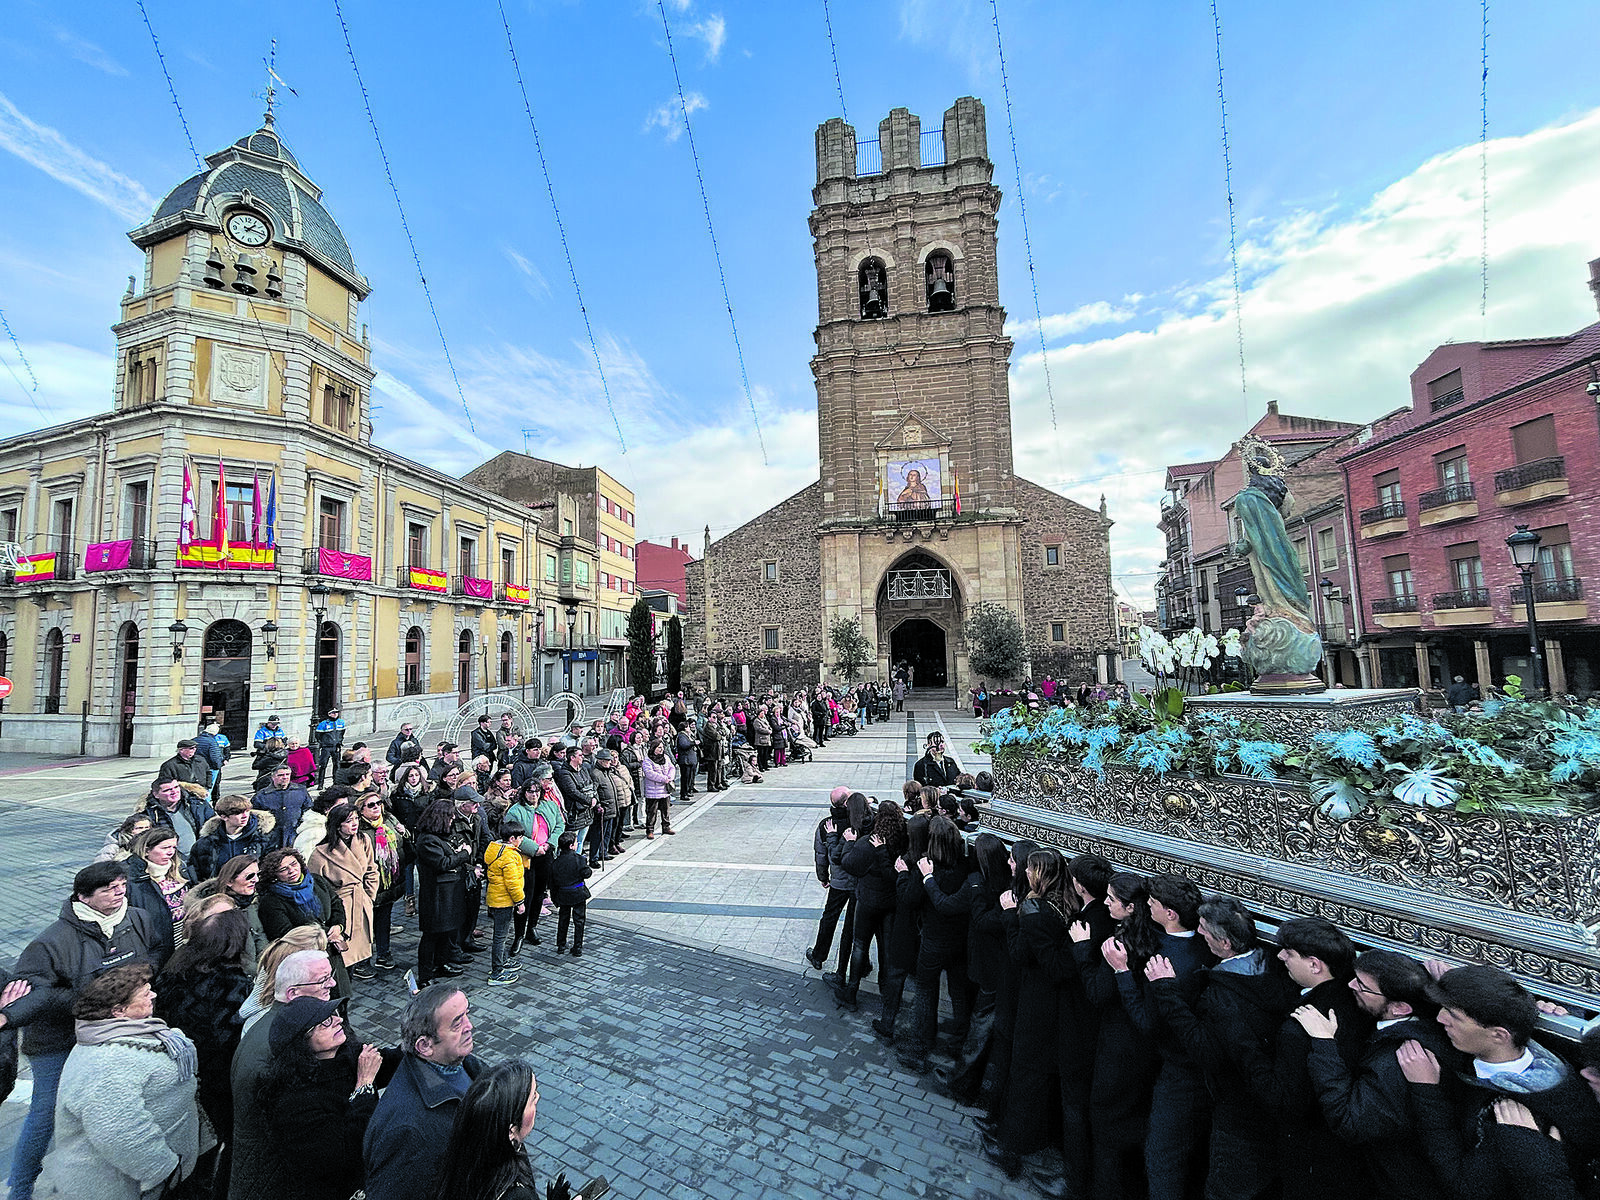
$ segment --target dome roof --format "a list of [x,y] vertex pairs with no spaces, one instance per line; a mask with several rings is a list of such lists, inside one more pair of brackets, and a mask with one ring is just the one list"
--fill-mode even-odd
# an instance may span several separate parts
[[286,148],[270,123],[206,158],[207,169],[181,182],[160,203],[146,229],[188,212],[201,213],[220,223],[222,212],[248,193],[255,206],[268,211],[274,219],[273,239],[304,251],[324,265],[332,265],[338,273],[361,281],[363,293],[365,289],[342,231],[320,201],[321,190],[304,175],[295,156]]

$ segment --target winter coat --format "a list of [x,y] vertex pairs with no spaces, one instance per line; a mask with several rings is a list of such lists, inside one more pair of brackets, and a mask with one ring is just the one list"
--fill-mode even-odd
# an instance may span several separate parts
[[659,763],[652,756],[646,755],[641,764],[645,800],[661,799],[670,797],[676,777],[676,770],[670,759]]
[[270,786],[272,773],[279,767],[287,764],[287,751],[281,748],[275,749],[260,747],[252,756],[251,768],[256,772],[252,790],[260,790]]
[[212,771],[220,771],[225,763],[227,755],[217,736],[202,732],[195,736],[195,758],[204,758]]
[[914,766],[913,775],[914,780],[924,786],[936,786],[942,788],[952,786],[960,775],[960,771],[953,759],[948,756],[936,757],[930,752],[917,760]]
[[617,817],[620,807],[619,799],[612,772],[598,767],[593,774],[593,780],[595,785],[599,810],[602,816],[608,819]]
[[493,729],[480,726],[472,731],[470,742],[471,756],[474,761],[480,756],[485,757],[493,764],[497,759],[499,749]]
[[175,780],[181,784],[189,784],[196,785],[209,791],[211,765],[198,750],[186,761],[176,754],[162,763],[158,771],[157,784]]
[[426,933],[453,933],[459,930],[466,919],[469,889],[467,880],[477,856],[473,844],[462,838],[447,839],[436,834],[421,834],[417,838],[418,904],[419,928]]
[[336,925],[347,930],[347,916],[338,893],[328,881],[312,873],[313,893],[322,913],[321,920],[314,919],[290,898],[279,894],[270,885],[260,888],[257,903],[263,928],[270,939],[276,940],[293,928],[313,923],[326,930]]
[[[146,816],[156,825],[172,829],[179,835],[181,851],[185,842],[198,841],[207,822],[216,815],[207,798],[185,791],[180,793],[179,801],[174,810],[169,812],[153,796],[148,796],[136,812]],[[192,851],[192,844],[185,853],[186,858]]]
[[488,908],[511,908],[525,900],[524,875],[529,864],[520,851],[502,841],[495,841],[484,852],[487,884],[485,903]]
[[686,773],[692,773],[698,769],[698,756],[699,748],[698,739],[693,732],[681,728],[676,737],[676,745],[677,759],[681,769]]
[[[267,1175],[258,1196],[293,1196],[297,1200],[347,1200],[362,1184],[362,1145],[379,1101],[375,1091],[354,1096],[360,1045],[348,1037],[331,1059],[316,1062],[311,1079],[299,1088],[269,1097],[266,1102],[264,1155]],[[388,1052],[375,1085],[382,1088],[399,1064],[400,1054]]]
[[843,832],[847,826],[845,818],[836,823],[837,829],[826,834],[828,842],[830,867],[829,878],[829,888],[852,893],[856,891],[858,880],[857,876],[846,868],[843,861],[845,852],[851,847],[851,841],[844,839]]
[[161,930],[149,914],[130,904],[108,940],[97,924],[85,921],[74,914],[71,896],[63,904],[58,918],[23,949],[12,972],[13,978],[27,979],[33,990],[6,1008],[7,1026],[22,1028],[22,1052],[29,1055],[68,1052],[76,1045],[72,1007],[79,991],[96,977],[116,966],[145,962],[155,967],[160,959]]
[[858,922],[862,912],[893,912],[896,904],[895,885],[897,872],[895,866],[898,853],[886,845],[875,845],[868,836],[849,844],[842,857],[844,869],[857,878]]
[[342,718],[324,719],[316,724],[312,736],[312,741],[315,746],[325,751],[335,751],[342,746],[345,735],[345,723]]
[[420,761],[422,756],[421,744],[415,736],[407,738],[398,733],[391,742],[386,752],[385,759],[394,769],[407,761]]
[[202,1149],[195,1076],[185,1077],[176,1059],[162,1050],[142,1041],[136,1044],[120,1042],[72,1048],[61,1076],[55,1120],[54,1148],[46,1160],[41,1192],[50,1196],[49,1183],[74,1200],[136,1200],[144,1194],[157,1194],[168,1177],[184,1178],[193,1172]]
[[240,967],[220,966],[208,972],[195,971],[178,978],[164,973],[154,984],[157,990],[155,1015],[186,1034],[194,1042],[198,1056],[198,1098],[220,1140],[231,1139],[233,1103],[230,1079],[231,1064],[242,1034],[244,1020],[238,1009],[253,991],[253,974]]
[[1375,1194],[1399,1200],[1435,1200],[1443,1189],[1415,1136],[1409,1108],[1409,1087],[1396,1058],[1396,1051],[1408,1040],[1420,1041],[1438,1059],[1446,1078],[1467,1065],[1466,1058],[1453,1048],[1442,1028],[1432,1019],[1412,1017],[1374,1031],[1352,1063],[1335,1039],[1313,1039],[1306,1065],[1327,1123],[1341,1142],[1358,1150],[1374,1182]]
[[772,727],[768,719],[763,716],[757,716],[750,722],[749,729],[752,744],[758,747],[770,747],[772,743]]
[[214,816],[206,822],[189,859],[190,876],[198,881],[215,877],[226,863],[236,856],[250,855],[258,858],[279,845],[275,832],[277,819],[270,811],[260,810],[252,813],[244,831],[235,839],[227,835],[223,816]]
[[[522,853],[529,858],[537,858],[542,847],[553,856],[561,834],[566,826],[564,811],[559,803],[542,796],[533,807],[523,803],[513,804],[507,811],[507,818],[516,820],[528,830],[528,835],[521,843]],[[542,818],[544,823],[544,836],[542,844],[539,837],[539,822],[535,818]]]
[[251,801],[253,807],[273,814],[275,826],[274,848],[292,844],[304,814],[311,809],[311,800],[305,787],[292,782],[290,786],[284,789],[266,788],[256,792]]
[[352,966],[371,957],[373,950],[374,903],[379,887],[379,874],[373,844],[369,836],[359,831],[348,845],[320,845],[310,857],[307,863],[311,872],[332,886],[345,913],[346,921],[343,926],[347,947],[342,953],[345,966]]
[[594,805],[597,801],[597,791],[591,773],[580,768],[574,771],[567,762],[558,761],[553,767],[554,781],[563,798],[568,826],[577,829],[586,829],[592,821]]
[[[976,889],[965,865],[937,868],[922,880],[930,902],[923,919],[921,942],[923,958],[943,964],[959,964],[964,971],[966,959],[966,941]],[[861,893],[858,884],[858,904]]]
[[[435,1200],[443,1149],[447,1145],[461,1097],[435,1069],[407,1052],[380,1099],[364,1136],[362,1159],[367,1200]],[[475,1079],[486,1067],[476,1056],[469,1056],[460,1063],[469,1079]],[[246,1200],[239,1196],[231,1196],[229,1200]]]
[[308,861],[326,835],[327,814],[311,809],[303,814],[299,827],[294,835],[292,843],[288,843]]
[[574,850],[569,850],[558,857],[551,867],[551,890],[554,903],[560,907],[572,907],[585,904],[589,898],[587,885],[583,882],[592,875],[593,871],[586,858]]
[[[128,872],[127,895],[129,907],[141,909],[149,915],[159,932],[160,944],[158,956],[152,963],[159,970],[175,951],[177,943],[172,909],[158,886],[149,876],[149,863],[136,856],[131,856],[124,862]],[[186,887],[179,900],[186,894]]]
[[616,794],[619,811],[624,813],[630,810],[634,803],[637,794],[632,777],[626,766],[619,761],[610,768],[608,772]]
[[291,769],[291,783],[305,787],[313,779],[316,770],[315,753],[309,746],[303,746],[287,751],[286,760]]

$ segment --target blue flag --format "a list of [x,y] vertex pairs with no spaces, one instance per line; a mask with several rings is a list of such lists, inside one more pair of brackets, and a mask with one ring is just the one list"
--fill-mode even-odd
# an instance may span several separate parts
[[266,545],[270,548],[275,548],[276,488],[275,471],[270,478],[269,495],[267,503],[265,520],[266,526]]

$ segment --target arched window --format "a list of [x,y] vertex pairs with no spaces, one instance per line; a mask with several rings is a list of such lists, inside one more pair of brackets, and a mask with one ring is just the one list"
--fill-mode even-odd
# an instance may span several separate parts
[[408,629],[405,640],[403,689],[405,695],[416,695],[424,692],[423,673],[423,656],[424,634],[420,627],[413,626]]
[[880,259],[872,257],[863,261],[858,272],[858,282],[861,319],[880,319],[887,316],[887,283],[885,267]]
[[63,635],[59,629],[51,629],[46,635],[44,651],[44,713],[49,714],[59,714],[62,710],[63,665],[64,659]]
[[941,312],[952,311],[956,308],[954,268],[951,256],[944,251],[937,251],[929,255],[926,264],[926,293],[929,312]]
[[507,631],[502,633],[500,643],[499,685],[503,687],[509,687],[513,681],[514,638],[511,632]]

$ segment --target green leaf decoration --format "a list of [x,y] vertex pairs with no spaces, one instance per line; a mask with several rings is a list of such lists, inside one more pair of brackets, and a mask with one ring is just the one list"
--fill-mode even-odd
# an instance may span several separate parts
[[1312,783],[1311,790],[1312,799],[1318,806],[1323,815],[1338,821],[1347,820],[1367,807],[1369,798],[1367,794],[1344,777],[1337,776],[1317,779]]

